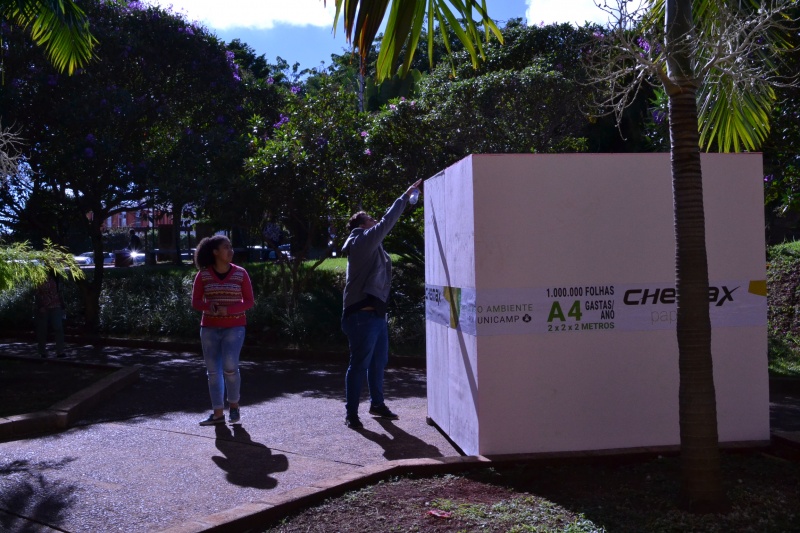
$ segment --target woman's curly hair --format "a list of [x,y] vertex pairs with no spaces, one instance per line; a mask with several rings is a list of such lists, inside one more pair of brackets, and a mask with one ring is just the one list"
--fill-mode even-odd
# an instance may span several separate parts
[[195,251],[194,258],[195,265],[199,269],[206,268],[215,264],[215,257],[213,253],[222,244],[229,241],[228,237],[221,235],[213,235],[215,236],[203,238],[198,244]]

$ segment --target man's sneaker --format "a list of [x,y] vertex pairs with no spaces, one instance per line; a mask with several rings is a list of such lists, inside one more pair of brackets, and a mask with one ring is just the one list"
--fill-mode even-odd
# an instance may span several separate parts
[[235,407],[231,407],[229,411],[229,423],[232,424],[236,424],[240,423],[241,419],[240,410],[238,407],[234,408]]
[[363,425],[358,416],[347,416],[345,419],[345,424],[348,428],[355,429],[362,429]]
[[369,414],[379,417],[384,419],[395,420],[399,419],[399,416],[391,411],[385,404],[378,406],[371,406],[369,410]]
[[199,422],[199,426],[208,426],[218,424],[225,424],[225,419],[224,415],[219,417],[215,417],[213,413],[205,419]]

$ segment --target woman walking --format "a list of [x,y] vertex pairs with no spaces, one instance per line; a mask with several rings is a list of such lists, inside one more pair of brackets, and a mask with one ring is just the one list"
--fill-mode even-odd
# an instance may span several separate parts
[[229,420],[231,424],[239,423],[241,418],[239,405],[240,395],[240,385],[239,358],[244,339],[246,320],[245,312],[254,305],[252,286],[247,270],[232,263],[233,249],[228,238],[219,234],[201,240],[196,249],[194,260],[199,271],[194,280],[192,296],[192,307],[202,312],[200,335],[203,353],[207,369],[208,385],[213,413],[200,422],[201,427],[225,422],[224,409],[226,390],[229,407]]

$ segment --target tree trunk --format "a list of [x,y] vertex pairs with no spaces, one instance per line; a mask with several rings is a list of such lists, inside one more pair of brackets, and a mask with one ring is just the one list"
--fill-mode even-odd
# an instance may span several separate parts
[[102,254],[103,250],[102,231],[99,225],[95,228],[94,224],[90,229],[90,235],[95,258],[101,258],[94,263],[93,274],[92,278],[81,281],[79,284],[83,298],[85,309],[85,333],[90,336],[96,335],[99,327],[99,315],[100,307],[99,303],[104,275],[104,263]]
[[173,203],[173,210],[172,214],[173,224],[173,236],[175,247],[175,256],[173,261],[175,265],[182,265],[181,250],[181,237],[182,215],[184,204]]
[[672,84],[667,89],[669,100],[669,119],[674,205],[674,221],[676,245],[677,333],[680,377],[679,402],[682,497],[689,510],[697,512],[718,512],[728,507],[722,486],[718,442],[716,405],[711,348],[711,331],[708,297],[708,272],[696,97],[697,85],[692,74],[688,49],[680,45],[684,36],[692,32],[691,0],[668,0],[666,20],[667,29],[666,46],[670,58],[668,75]]

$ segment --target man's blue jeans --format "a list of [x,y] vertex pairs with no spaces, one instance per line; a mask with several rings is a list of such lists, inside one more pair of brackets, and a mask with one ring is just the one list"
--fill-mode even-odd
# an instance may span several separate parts
[[342,328],[348,339],[350,351],[349,364],[346,375],[346,410],[348,418],[357,416],[362,384],[366,374],[372,406],[384,405],[383,384],[384,370],[388,361],[388,329],[385,315],[379,315],[373,311],[357,311],[342,319]]
[[223,409],[225,389],[227,388],[227,399],[229,403],[238,403],[240,398],[240,389],[241,381],[239,369],[239,358],[245,335],[245,326],[227,328],[207,327],[201,327],[200,334],[203,353],[207,369],[208,385],[212,405],[212,409]]

